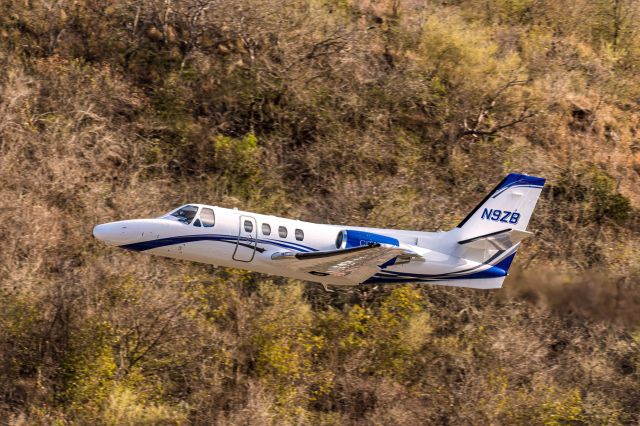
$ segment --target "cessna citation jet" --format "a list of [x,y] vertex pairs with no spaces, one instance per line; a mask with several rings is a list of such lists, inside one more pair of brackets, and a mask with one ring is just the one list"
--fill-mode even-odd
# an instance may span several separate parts
[[526,228],[546,179],[519,174],[509,174],[455,228],[445,232],[427,232],[319,224],[200,204],[184,205],[159,218],[117,221],[96,226],[93,231],[95,237],[113,246],[167,257],[248,270],[320,283],[324,286],[356,286],[362,284],[407,283],[426,283],[484,289],[501,288],[521,241],[532,234]]

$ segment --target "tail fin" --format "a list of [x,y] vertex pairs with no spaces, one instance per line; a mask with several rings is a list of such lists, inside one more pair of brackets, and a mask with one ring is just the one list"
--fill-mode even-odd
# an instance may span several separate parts
[[466,240],[501,232],[507,230],[525,231],[545,182],[544,178],[512,173],[506,176],[457,226],[460,240]]
[[454,237],[455,255],[479,263],[472,273],[462,275],[441,284],[485,289],[502,287],[521,240],[530,235],[526,229],[545,182],[544,178],[512,173],[505,177],[462,221],[450,234]]

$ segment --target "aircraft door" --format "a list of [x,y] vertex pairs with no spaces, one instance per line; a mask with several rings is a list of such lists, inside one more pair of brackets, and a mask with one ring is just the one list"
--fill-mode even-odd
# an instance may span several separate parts
[[239,230],[237,242],[232,258],[237,261],[247,262],[251,262],[255,255],[257,239],[257,224],[255,218],[248,216],[239,216]]

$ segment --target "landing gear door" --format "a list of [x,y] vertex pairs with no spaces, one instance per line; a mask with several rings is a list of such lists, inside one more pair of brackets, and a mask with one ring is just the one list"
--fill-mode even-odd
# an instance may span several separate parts
[[239,230],[237,242],[232,258],[237,261],[247,262],[251,262],[255,255],[257,240],[257,224],[255,218],[248,216],[239,216]]

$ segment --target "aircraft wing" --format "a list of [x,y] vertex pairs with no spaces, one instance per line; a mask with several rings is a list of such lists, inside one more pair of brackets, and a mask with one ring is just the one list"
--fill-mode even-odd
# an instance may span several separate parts
[[399,256],[417,257],[418,255],[396,246],[376,243],[351,248],[327,251],[302,253],[284,252],[273,254],[272,259],[286,262],[287,266],[317,276],[330,276],[342,279],[348,283],[359,284],[378,272],[381,265]]

